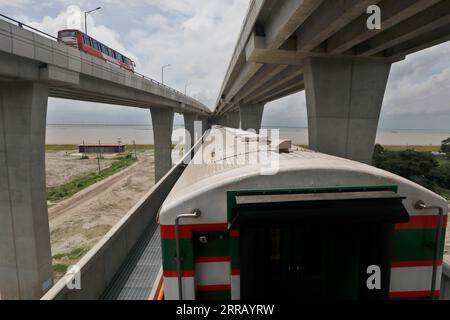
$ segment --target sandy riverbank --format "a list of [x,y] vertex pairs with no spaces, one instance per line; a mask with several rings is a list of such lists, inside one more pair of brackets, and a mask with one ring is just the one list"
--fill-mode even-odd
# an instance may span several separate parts
[[[154,162],[153,151],[139,151],[137,155],[139,160],[130,167],[98,183],[49,209],[52,254],[54,258],[54,264],[59,264],[59,268],[62,272],[65,266],[75,263],[78,259],[107,233],[138,201],[154,184]],[[58,185],[97,170],[97,163],[93,164],[91,160],[68,159],[64,152],[47,154],[47,164],[48,184]],[[110,164],[113,160],[103,160],[102,165]]]
[[[81,157],[72,155],[78,151],[76,150],[66,150],[68,151],[46,152],[46,180],[47,187],[52,187],[64,184],[98,170],[98,162],[94,155],[89,155],[89,159],[81,160]],[[109,167],[113,161],[112,159],[101,159],[100,164],[102,169]]]

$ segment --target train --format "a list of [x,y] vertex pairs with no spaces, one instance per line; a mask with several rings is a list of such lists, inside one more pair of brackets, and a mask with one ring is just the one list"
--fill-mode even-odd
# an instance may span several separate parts
[[107,46],[86,34],[78,30],[74,29],[66,29],[58,32],[58,36],[57,37],[58,41],[67,45],[73,47],[90,55],[104,60],[129,71],[134,72],[136,64],[131,59]]
[[257,133],[219,126],[212,126],[203,137],[203,143],[187,165],[162,206],[158,215],[161,238],[164,300],[239,300],[268,299],[277,301],[308,299],[389,300],[408,299],[439,299],[448,204],[444,198],[404,178],[369,165],[294,146],[288,141],[272,137],[266,133]]

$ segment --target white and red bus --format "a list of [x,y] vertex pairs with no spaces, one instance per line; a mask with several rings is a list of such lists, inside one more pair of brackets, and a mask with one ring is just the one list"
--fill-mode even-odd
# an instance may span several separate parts
[[58,41],[60,42],[78,49],[88,54],[112,63],[124,69],[134,72],[135,64],[132,60],[116,51],[108,47],[84,33],[78,30],[72,29],[68,29],[66,30],[62,30],[58,32]]

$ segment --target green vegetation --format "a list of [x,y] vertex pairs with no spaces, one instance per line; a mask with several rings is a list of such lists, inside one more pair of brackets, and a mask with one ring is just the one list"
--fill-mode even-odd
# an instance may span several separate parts
[[78,145],[70,144],[59,144],[57,145],[46,145],[45,147],[45,151],[48,152],[55,152],[72,150],[76,150],[78,149]]
[[120,171],[134,163],[137,159],[134,158],[130,153],[125,156],[117,158],[117,160],[113,162],[111,166],[99,172],[94,172],[88,175],[74,180],[61,186],[51,187],[47,189],[47,197],[48,201],[54,203],[68,198],[80,191]]
[[53,273],[55,279],[60,279],[66,273],[68,268],[72,265],[77,263],[89,250],[88,248],[84,247],[79,247],[69,252],[58,254],[53,256]]
[[445,139],[447,140],[442,141],[441,148],[440,147],[440,152],[445,153],[447,159],[450,159],[450,138]]
[[[439,158],[433,155],[430,150],[425,151],[424,148],[399,150],[394,150],[386,148],[380,145],[376,145],[374,152],[373,165],[380,168],[402,176],[440,194],[450,200],[450,160]],[[438,148],[432,151],[439,151],[439,146]],[[443,141],[443,145],[446,141],[450,139]],[[443,150],[443,146],[440,149]]]
[[152,150],[154,149],[154,145],[142,144],[135,144],[137,145],[129,144],[131,145],[126,145],[126,150],[130,152],[134,151],[135,147],[137,151],[148,150]]
[[387,151],[402,151],[411,150],[419,152],[438,152],[440,147],[436,145],[410,145],[412,146],[404,145],[384,145],[383,148]]

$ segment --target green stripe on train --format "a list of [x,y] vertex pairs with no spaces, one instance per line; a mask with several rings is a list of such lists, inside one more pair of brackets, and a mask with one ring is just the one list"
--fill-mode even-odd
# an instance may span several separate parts
[[[181,270],[194,270],[194,259],[201,257],[219,257],[230,256],[230,238],[227,232],[201,232],[199,233],[194,233],[192,239],[188,238],[180,239],[181,263]],[[175,239],[162,239],[163,270],[168,271],[177,271],[176,260],[176,243]],[[232,256],[232,260],[239,262],[240,261]],[[204,237],[203,242],[202,244],[200,237]]]
[[[410,261],[433,260],[434,256],[436,241],[436,230],[430,229],[404,229],[400,230],[396,230],[394,234],[393,261]],[[441,254],[443,253],[445,242],[445,231],[442,236],[441,247]]]
[[[176,243],[175,239],[162,239],[162,249],[163,271],[177,271],[176,258]],[[181,270],[194,270],[194,263],[193,254],[192,239],[180,239],[180,244],[181,266]]]
[[229,244],[229,236],[228,232],[195,232],[193,235],[193,239],[194,253],[195,257],[221,257],[230,255]]

